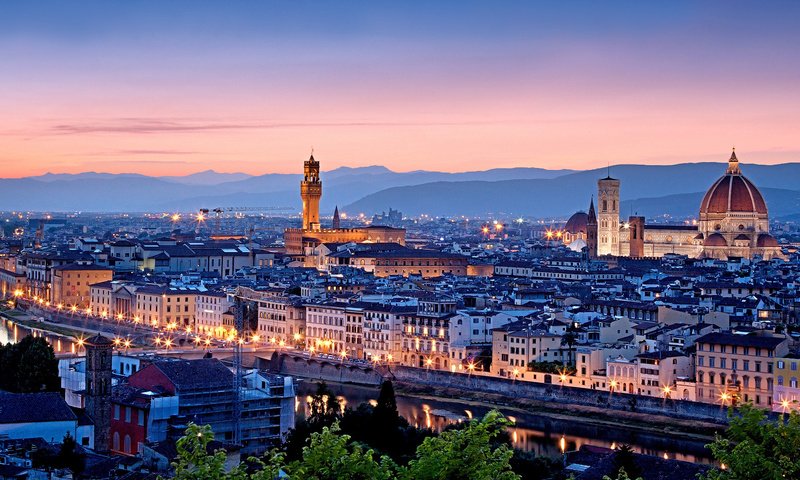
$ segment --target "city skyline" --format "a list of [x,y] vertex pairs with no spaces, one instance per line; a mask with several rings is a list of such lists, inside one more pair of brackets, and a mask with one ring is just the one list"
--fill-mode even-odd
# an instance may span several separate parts
[[0,82],[0,152],[5,177],[92,171],[178,176],[205,170],[254,174],[293,172],[295,162],[313,148],[326,159],[326,167],[383,165],[395,171],[432,170],[454,172],[499,167],[528,167],[587,169],[622,163],[662,164],[721,160],[719,153],[735,145],[754,165],[796,161],[800,150],[794,138],[800,102],[795,86],[800,74],[792,49],[800,39],[791,22],[798,7],[788,2],[768,11],[742,3],[671,3],[668,7],[619,2],[601,7],[586,3],[567,7],[518,4],[495,7],[478,3],[442,3],[399,7],[377,4],[335,6],[295,4],[277,11],[272,5],[242,2],[230,4],[139,4],[135,7],[89,3],[67,7],[58,4],[6,5],[0,20],[0,44],[7,56]]

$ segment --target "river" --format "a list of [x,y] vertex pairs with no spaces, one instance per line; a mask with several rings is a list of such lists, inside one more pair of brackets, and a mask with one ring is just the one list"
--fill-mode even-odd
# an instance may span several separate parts
[[75,353],[75,343],[71,337],[59,335],[48,331],[34,328],[30,328],[7,319],[0,317],[0,322],[2,322],[2,326],[0,326],[0,343],[4,344],[9,343],[15,343],[30,334],[36,337],[44,337],[53,347],[56,354],[61,353]]
[[[594,425],[583,421],[578,417],[573,420],[566,420],[533,413],[522,413],[502,408],[498,409],[516,423],[510,429],[511,440],[515,448],[536,453],[541,456],[556,457],[561,455],[562,440],[567,451],[578,450],[583,444],[612,448],[628,443],[639,453],[698,463],[712,463],[711,453],[702,441],[684,439],[657,432],[641,432],[620,426],[615,428]],[[399,413],[413,425],[440,431],[448,425],[484,415],[490,408],[447,399],[432,400],[398,394],[396,398]],[[355,408],[362,403],[377,401],[378,388],[336,384],[329,384],[330,389],[335,393],[343,406]],[[304,381],[299,384],[296,404],[298,416],[306,416],[308,397],[316,391],[316,383]]]
[[[544,456],[555,457],[561,455],[562,438],[567,451],[575,450],[586,444],[611,448],[623,444],[630,444],[637,452],[693,462],[708,463],[712,461],[710,453],[702,441],[680,439],[658,432],[641,432],[620,426],[615,428],[594,425],[583,421],[578,417],[573,420],[566,420],[533,413],[521,413],[500,408],[503,413],[516,421],[510,432],[514,447]],[[448,425],[484,415],[490,408],[447,399],[431,400],[398,394],[397,401],[399,413],[413,425],[440,431]],[[48,339],[56,353],[74,353],[75,345],[71,338],[20,325],[10,320],[1,319],[0,340],[3,344],[18,341],[29,334]],[[374,402],[378,395],[378,389],[351,385],[330,384],[331,388],[340,400],[343,406],[355,408],[362,403]],[[316,391],[315,383],[304,381],[299,386],[296,401],[298,415],[306,415],[307,397]]]

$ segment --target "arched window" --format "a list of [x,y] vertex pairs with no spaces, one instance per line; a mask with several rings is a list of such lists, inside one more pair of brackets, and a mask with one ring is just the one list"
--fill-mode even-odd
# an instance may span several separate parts
[[114,432],[113,436],[112,445],[112,449],[116,451],[119,451],[120,447],[120,439],[119,432]]
[[130,436],[126,434],[124,438],[124,453],[130,454],[131,452],[131,440]]

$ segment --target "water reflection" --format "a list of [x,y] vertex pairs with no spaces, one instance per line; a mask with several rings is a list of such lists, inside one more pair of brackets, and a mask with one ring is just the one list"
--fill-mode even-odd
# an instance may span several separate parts
[[[574,420],[566,420],[515,411],[503,411],[514,423],[509,432],[514,447],[543,456],[558,457],[565,451],[574,451],[585,445],[599,446],[613,449],[623,444],[630,444],[637,452],[661,457],[699,463],[711,463],[711,456],[703,441],[679,439],[656,432],[643,433],[619,427],[597,426],[583,422],[578,417]],[[448,400],[433,400],[397,395],[398,412],[416,427],[429,428],[438,432],[452,424],[483,416],[490,409],[483,406]],[[338,398],[346,400],[352,408],[366,402],[375,405],[379,388],[360,387],[349,385],[332,385],[331,388]],[[316,389],[316,384],[309,382],[301,382],[295,407],[298,416],[307,416],[309,412],[308,401]]]
[[36,338],[45,338],[52,346],[56,354],[63,353],[76,353],[76,347],[72,337],[63,336],[35,328],[30,328],[16,323],[10,320],[3,319],[0,323],[0,343],[4,344],[11,343],[16,343],[30,334]]

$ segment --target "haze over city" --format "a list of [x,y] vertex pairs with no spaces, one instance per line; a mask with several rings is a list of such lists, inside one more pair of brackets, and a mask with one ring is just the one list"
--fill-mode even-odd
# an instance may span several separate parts
[[796,62],[798,3],[775,1],[769,10],[754,2],[510,2],[501,6],[478,2],[338,2],[334,3],[294,2],[282,6],[260,2],[157,2],[115,3],[28,2],[3,5],[0,20],[0,163],[3,177],[91,171],[178,175],[209,169],[254,174],[295,172],[298,157],[314,150],[325,159],[325,167],[382,165],[396,171],[426,170],[465,171],[494,167],[595,168],[618,163],[662,164],[721,160],[720,153],[734,146],[753,163],[768,164],[798,161],[797,126],[800,119],[800,62]]

